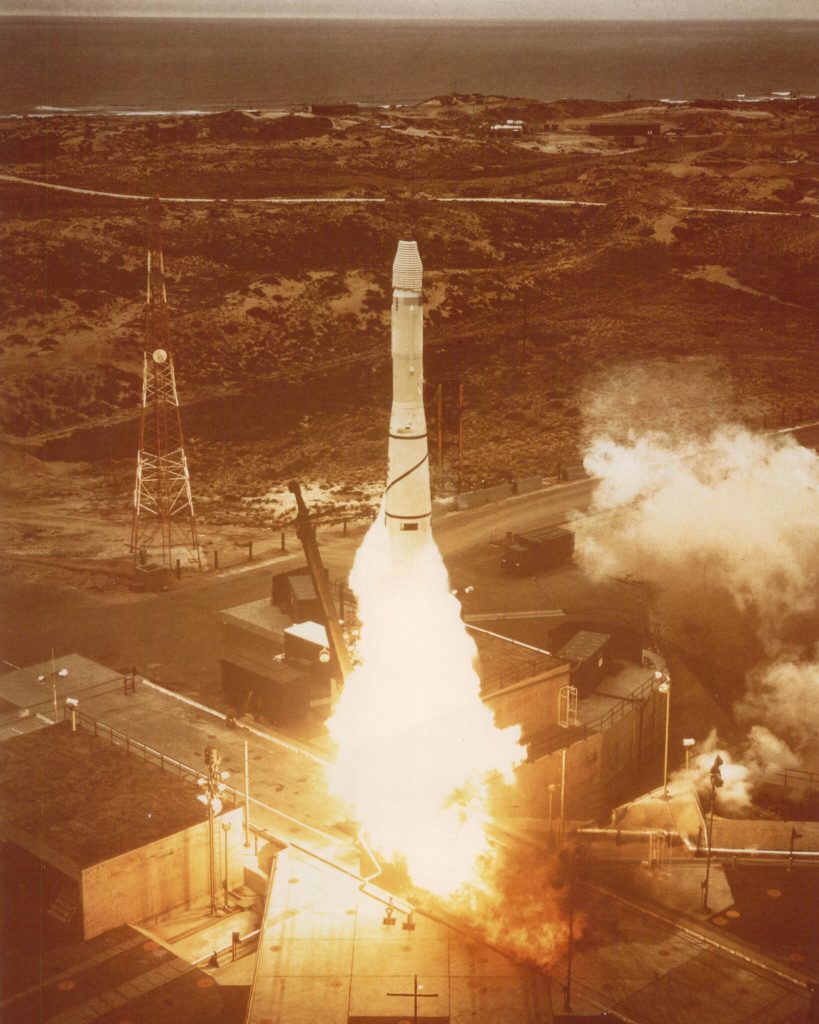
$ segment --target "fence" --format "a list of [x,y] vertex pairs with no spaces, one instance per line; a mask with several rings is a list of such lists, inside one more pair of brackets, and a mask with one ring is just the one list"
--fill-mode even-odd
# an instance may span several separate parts
[[[515,478],[493,483],[484,479],[479,490],[459,494],[455,499],[460,508],[476,507],[516,493],[526,493],[538,489],[542,480],[580,479],[586,473],[576,461],[577,454],[563,452],[545,464],[541,475]],[[256,560],[301,550],[294,522],[261,538],[235,544],[231,550],[213,549],[206,552],[207,569],[213,571],[248,564]],[[791,410],[782,409],[747,418],[741,425],[753,430],[776,430],[793,428],[801,424],[819,422],[819,408],[800,405]],[[321,532],[334,531],[341,536],[347,536],[349,532],[366,528],[376,517],[376,509],[363,509],[354,514],[334,515],[332,511],[319,517]]]
[[482,674],[482,696],[490,695],[506,688],[522,680],[532,678],[555,667],[556,661],[550,656],[534,656],[528,660],[521,660],[501,670],[490,671]]
[[[301,544],[297,537],[296,524],[292,523],[263,538],[234,544],[231,549],[215,548],[203,552],[207,570],[214,571],[248,564],[254,561],[302,551]],[[338,536],[346,536],[358,530],[363,531],[374,519],[376,514],[375,510],[366,510],[354,515],[350,515],[340,518],[322,518],[320,524],[315,524],[317,534],[326,534],[332,531]]]
[[772,777],[780,781],[784,787],[793,787],[813,789],[819,790],[819,772],[792,768],[772,773]]
[[556,733],[550,737],[550,742],[537,749],[537,758],[547,756],[567,746],[567,736],[571,737],[569,742],[573,743],[586,739],[595,734],[604,732],[617,721],[632,713],[633,706],[644,701],[655,692],[659,681],[652,675],[627,696],[622,698],[615,704],[595,719],[569,727],[565,734]]

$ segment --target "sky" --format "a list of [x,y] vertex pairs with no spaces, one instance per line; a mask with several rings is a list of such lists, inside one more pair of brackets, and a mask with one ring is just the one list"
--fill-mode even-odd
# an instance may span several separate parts
[[726,19],[731,20],[776,19],[816,19],[819,15],[817,0],[410,0],[248,0],[0,0],[0,13],[37,15],[274,17],[333,18],[375,18],[420,19],[453,18],[511,20],[587,19],[638,20]]

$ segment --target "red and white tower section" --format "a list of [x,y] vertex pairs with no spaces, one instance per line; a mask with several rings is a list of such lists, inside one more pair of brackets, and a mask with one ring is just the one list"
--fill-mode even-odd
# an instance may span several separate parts
[[388,459],[388,481],[385,494],[384,510],[394,556],[410,555],[429,541],[430,535],[431,505],[427,431],[423,399],[423,343],[422,264],[415,241],[399,241],[393,267],[393,289],[391,319],[393,378],[393,398],[390,421]]
[[146,344],[149,350],[144,353],[142,400],[141,404],[139,448],[133,501],[134,505],[130,546],[133,553],[135,566],[157,565],[172,569],[177,563],[200,566],[201,562],[187,460],[184,449],[179,400],[176,386],[173,358],[169,351],[168,312],[160,228],[161,212],[159,200],[151,203],[146,316]]

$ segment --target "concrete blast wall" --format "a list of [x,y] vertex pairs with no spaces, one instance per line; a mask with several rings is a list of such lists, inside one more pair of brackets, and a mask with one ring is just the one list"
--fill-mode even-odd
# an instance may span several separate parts
[[[638,779],[650,777],[656,767],[656,783],[662,782],[662,769],[657,757],[662,753],[664,721],[664,698],[655,691],[647,700],[600,732],[592,733],[570,744],[567,751],[566,780],[566,819],[587,820],[605,818],[613,806],[632,795]],[[561,774],[561,752],[556,752],[522,765],[517,769],[514,796],[515,809],[506,813],[532,817],[548,816],[549,785],[555,786],[552,796],[553,816],[557,816]]]
[[524,738],[557,721],[560,688],[570,682],[569,665],[561,666],[550,674],[538,679],[526,681],[508,686],[485,696],[483,701],[492,711],[497,725],[502,728],[516,723],[521,726]]
[[[572,744],[567,751],[566,776],[566,817],[570,820],[591,820],[600,812],[600,777],[602,736],[597,732]],[[516,771],[516,785],[513,791],[515,809],[507,812],[512,816],[548,818],[549,786],[554,786],[551,800],[553,821],[559,817],[562,756],[560,750],[532,762],[523,763]]]
[[[107,930],[125,923],[136,923],[186,903],[209,898],[210,889],[209,826],[205,821],[188,829],[84,869],[81,878],[84,938],[89,939]],[[227,857],[230,889],[243,884],[243,820],[241,807],[221,815],[216,821],[217,876],[221,903],[224,881],[225,857],[225,835],[228,843]],[[231,822],[231,829],[226,834],[221,825]]]

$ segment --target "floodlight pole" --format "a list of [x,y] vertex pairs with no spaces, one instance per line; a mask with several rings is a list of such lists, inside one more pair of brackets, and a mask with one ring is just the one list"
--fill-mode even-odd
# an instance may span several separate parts
[[718,754],[710,771],[711,794],[709,820],[707,835],[706,871],[702,886],[702,911],[709,912],[708,899],[712,845],[714,811],[715,807],[716,790],[723,785],[723,781],[720,770],[722,763],[722,758]]
[[572,969],[573,963],[573,927],[575,903],[575,879],[577,848],[575,845],[572,855],[570,865],[569,908],[569,927],[566,982],[564,989],[564,1009],[567,1013],[572,1011],[571,1002]]
[[666,676],[665,685],[666,706],[665,725],[664,754],[664,776],[663,797],[664,801],[668,799],[668,776],[669,754],[670,711],[671,686],[670,681]]
[[249,777],[249,750],[248,741],[244,740],[244,787],[245,791],[244,808],[244,842],[245,848],[250,848],[250,799],[249,788],[250,784]]
[[210,895],[210,913],[216,915],[218,912],[216,834],[215,833],[215,812],[214,803],[218,794],[218,785],[221,778],[219,768],[221,759],[216,748],[209,746],[205,748],[205,761],[208,772],[205,782],[205,800],[208,812]]

